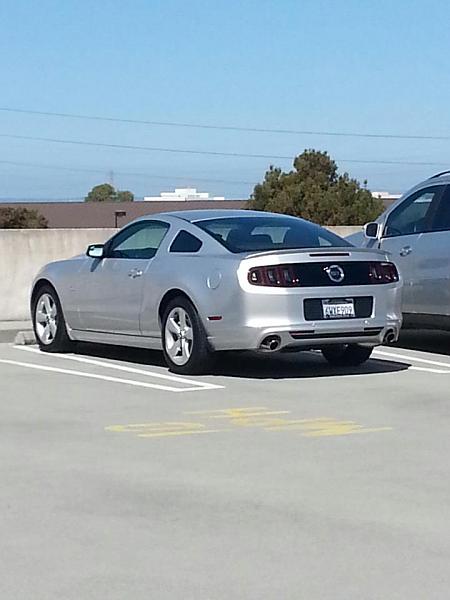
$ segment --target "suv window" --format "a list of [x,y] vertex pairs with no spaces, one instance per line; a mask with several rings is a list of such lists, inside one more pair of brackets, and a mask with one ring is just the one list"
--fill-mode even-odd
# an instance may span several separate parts
[[169,227],[167,223],[156,221],[143,221],[130,226],[117,234],[112,240],[108,248],[107,252],[108,258],[139,259],[149,259],[154,257]]
[[446,231],[450,230],[450,186],[447,186],[440,203],[439,207],[433,220],[432,231]]
[[425,232],[430,230],[432,212],[442,194],[443,186],[433,186],[417,191],[402,202],[388,217],[384,231],[383,237],[392,237]]
[[186,231],[182,230],[177,235],[170,247],[170,252],[183,252],[194,253],[199,251],[203,244],[197,237]]

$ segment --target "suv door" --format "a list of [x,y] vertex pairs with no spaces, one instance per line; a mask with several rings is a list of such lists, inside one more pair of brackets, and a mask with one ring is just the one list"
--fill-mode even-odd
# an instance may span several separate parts
[[81,326],[83,330],[117,334],[140,335],[140,313],[142,300],[143,280],[161,243],[169,228],[169,224],[161,221],[147,220],[135,223],[123,229],[105,245],[105,258],[88,260],[83,279],[82,299],[79,304]]
[[444,316],[450,316],[450,186],[446,186],[445,190],[441,197],[436,211],[434,211],[430,230],[421,236],[418,244],[416,266],[418,279],[415,289],[415,301],[416,311],[421,314]]
[[380,244],[381,248],[391,253],[391,257],[399,269],[404,282],[403,295],[403,313],[419,313],[423,304],[423,290],[424,272],[428,268],[427,261],[432,259],[428,250],[426,259],[423,253],[432,228],[436,212],[445,189],[445,185],[433,185],[418,190],[409,196],[389,214],[386,220]]

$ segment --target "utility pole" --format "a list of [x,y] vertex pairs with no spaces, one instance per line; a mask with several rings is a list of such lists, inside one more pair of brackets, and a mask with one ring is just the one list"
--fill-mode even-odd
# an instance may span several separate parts
[[111,170],[109,172],[109,182],[114,188],[114,172],[115,171]]

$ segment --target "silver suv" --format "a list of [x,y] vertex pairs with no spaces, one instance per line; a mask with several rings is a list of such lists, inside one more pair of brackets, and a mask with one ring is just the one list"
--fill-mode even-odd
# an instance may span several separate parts
[[446,171],[433,176],[412,188],[378,218],[377,222],[365,224],[364,237],[350,237],[349,241],[358,246],[380,248],[391,253],[391,258],[401,272],[404,282],[402,309],[405,327],[450,329],[450,171]]

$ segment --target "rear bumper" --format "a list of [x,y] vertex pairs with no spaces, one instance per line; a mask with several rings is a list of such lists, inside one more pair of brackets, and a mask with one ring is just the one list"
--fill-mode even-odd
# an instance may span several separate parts
[[387,336],[392,334],[391,342],[396,341],[400,332],[401,320],[391,320],[378,325],[363,323],[359,323],[354,320],[349,323],[347,319],[346,326],[337,328],[330,327],[306,328],[304,322],[288,328],[268,327],[263,329],[247,328],[241,330],[239,339],[230,340],[225,343],[218,338],[209,338],[211,345],[217,350],[258,350],[265,351],[262,345],[265,339],[270,336],[276,336],[279,340],[278,351],[287,348],[314,348],[332,344],[355,343],[373,346],[381,345]]
[[[385,286],[364,286],[364,291],[359,288],[349,288],[317,293],[317,289],[313,290],[304,290],[300,293],[261,295],[245,294],[243,302],[237,304],[233,314],[227,315],[220,321],[207,324],[208,337],[212,347],[217,350],[263,350],[262,343],[269,336],[279,337],[278,351],[287,348],[312,348],[341,343],[356,343],[374,346],[381,345],[389,333],[396,341],[402,324],[401,303],[401,285],[396,284]],[[326,295],[327,298],[373,296],[373,305],[372,314],[366,318],[324,319],[306,320],[303,308],[305,299],[315,298]]]

